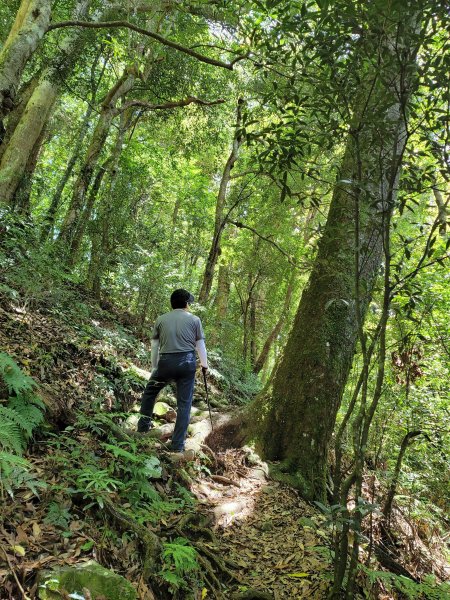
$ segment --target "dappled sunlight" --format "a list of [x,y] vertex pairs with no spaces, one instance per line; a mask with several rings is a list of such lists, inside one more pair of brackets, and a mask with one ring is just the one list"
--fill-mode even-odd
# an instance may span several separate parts
[[266,479],[267,464],[251,464],[248,459],[255,462],[255,455],[247,449],[230,449],[214,455],[215,461],[210,473],[202,474],[193,481],[192,489],[203,506],[213,517],[215,531],[221,547],[221,555],[228,557],[228,564],[233,565],[239,579],[252,588],[271,593],[277,600],[290,600],[294,598],[310,598],[319,600],[325,597],[330,581],[331,571],[330,532],[323,527],[324,517],[302,500],[296,491],[282,484]]

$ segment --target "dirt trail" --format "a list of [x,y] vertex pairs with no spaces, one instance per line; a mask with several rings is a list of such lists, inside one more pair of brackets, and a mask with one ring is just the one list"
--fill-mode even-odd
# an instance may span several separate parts
[[[195,461],[182,467],[190,478],[190,488],[197,498],[201,511],[209,514],[215,538],[210,550],[218,552],[237,581],[228,593],[238,593],[250,589],[268,593],[267,597],[276,600],[293,600],[303,598],[320,600],[326,597],[331,575],[329,534],[321,526],[324,519],[316,510],[301,499],[294,489],[269,479],[267,466],[247,447],[216,452],[203,443],[212,429],[207,415],[194,407],[193,422],[190,427],[186,447],[195,449],[197,455]],[[213,411],[213,418],[216,423],[222,418],[220,413]],[[167,431],[167,426],[163,425],[160,429],[164,435]]]

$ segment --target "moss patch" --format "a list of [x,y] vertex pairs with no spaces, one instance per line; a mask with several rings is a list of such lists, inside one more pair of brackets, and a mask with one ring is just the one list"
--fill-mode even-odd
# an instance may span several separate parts
[[40,578],[37,597],[41,600],[61,600],[65,593],[78,600],[85,600],[85,590],[89,590],[92,600],[103,598],[107,600],[137,600],[137,595],[132,585],[123,577],[93,561],[73,567],[68,567],[43,573]]

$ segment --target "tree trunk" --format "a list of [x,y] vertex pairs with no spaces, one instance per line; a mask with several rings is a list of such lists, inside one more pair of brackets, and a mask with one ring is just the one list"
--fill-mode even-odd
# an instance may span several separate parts
[[[130,123],[132,116],[132,111],[127,111],[121,114],[121,120],[115,144],[110,156],[107,162],[111,165],[111,170],[110,183],[108,193],[108,202],[104,202],[100,204],[97,217],[93,225],[93,229],[91,253],[88,275],[88,286],[93,292],[98,301],[101,296],[101,278],[110,258],[113,248],[111,244],[111,227],[115,209],[114,202],[114,186],[118,172],[118,163],[122,151],[125,133]],[[79,234],[75,228],[73,242]],[[75,248],[71,246],[72,261]]]
[[217,291],[215,302],[216,314],[219,326],[220,326],[222,321],[226,319],[228,311],[228,305],[231,286],[229,271],[229,267],[225,264],[221,264],[219,267]]
[[237,110],[237,121],[231,151],[225,166],[222,176],[216,203],[214,231],[211,245],[206,264],[198,300],[200,304],[204,304],[208,301],[212,286],[216,264],[220,253],[220,244],[224,226],[224,212],[227,192],[231,177],[231,171],[238,157],[240,145],[242,144],[242,139],[240,131],[241,115],[243,100],[239,98]]
[[[16,213],[29,216],[31,212],[30,199],[34,173],[39,157],[44,140],[46,137],[46,129],[43,129],[33,148],[21,179],[19,182],[12,200],[12,206]],[[49,135],[47,141],[53,136]]]
[[112,160],[110,156],[100,167],[94,179],[94,181],[89,191],[87,202],[76,228],[74,234],[70,247],[69,260],[69,265],[73,266],[76,261],[84,234],[92,213],[103,179]]
[[44,242],[49,236],[53,229],[57,212],[59,207],[64,189],[72,174],[73,170],[81,152],[83,142],[88,132],[90,118],[93,111],[93,106],[91,102],[87,108],[78,136],[73,152],[58,184],[49,207],[43,221],[41,235],[41,242]]
[[389,523],[393,502],[396,492],[401,470],[403,459],[407,449],[415,437],[422,435],[422,431],[418,430],[408,432],[404,437],[401,444],[394,471],[384,505],[382,511],[385,518]]
[[294,285],[295,277],[292,275],[287,287],[285,299],[282,311],[275,325],[267,338],[259,355],[254,364],[253,371],[255,374],[259,374],[263,368],[268,358],[271,347],[279,335],[285,322],[287,314],[289,310],[293,292],[294,290]]
[[[381,265],[383,215],[389,208],[398,185],[399,170],[406,141],[405,113],[415,67],[416,22],[410,5],[401,6],[397,4],[389,16],[379,15],[373,22],[373,33],[367,36],[368,43],[372,43],[372,73],[366,71],[356,98],[353,118],[340,171],[334,191],[325,228],[308,284],[303,293],[288,342],[273,379],[270,397],[259,400],[268,404],[259,425],[259,447],[265,458],[281,461],[280,470],[286,472],[306,497],[324,500],[326,493],[326,471],[328,447],[358,339],[358,329],[355,299],[355,258],[357,250],[361,259],[358,266],[361,303],[359,310],[363,321]],[[355,244],[356,206],[358,207],[359,234],[358,249]]]
[[439,189],[436,184],[433,188],[433,191],[437,207],[438,207],[439,231],[440,235],[445,236],[447,229],[448,211],[447,207],[450,197],[445,201]]
[[50,21],[52,5],[52,0],[22,0],[21,4],[8,37],[0,52],[0,122],[14,107],[15,99],[25,65],[33,54],[46,31]]
[[57,212],[59,207],[64,189],[71,176],[76,163],[81,153],[84,140],[88,132],[90,120],[94,107],[98,90],[105,70],[107,61],[105,60],[98,79],[95,76],[95,70],[101,56],[101,49],[91,67],[91,91],[90,98],[76,141],[74,149],[67,165],[54,193],[51,203],[43,220],[41,235],[41,242],[45,241],[53,230]]
[[22,86],[22,88],[18,95],[18,100],[14,109],[8,114],[6,127],[0,140],[0,161],[17,125],[22,117],[24,111],[31,96],[39,82],[39,73],[38,73]]
[[[76,29],[64,34],[60,47],[60,52],[52,64],[43,71],[39,83],[34,90],[4,152],[0,165],[0,196],[6,203],[12,203],[14,196],[22,178],[30,162],[30,157],[35,150],[38,140],[43,138],[42,133],[52,113],[53,106],[59,93],[62,82],[67,75],[73,68],[86,38],[86,33]],[[91,0],[79,0],[74,11],[74,18],[82,18],[86,15]]]
[[71,248],[80,217],[85,207],[86,195],[94,172],[107,138],[114,119],[119,113],[117,106],[118,102],[132,89],[136,79],[136,72],[134,68],[127,67],[120,78],[109,92],[101,107],[101,112],[77,179],[75,183],[71,201],[62,225],[57,242],[67,248]]

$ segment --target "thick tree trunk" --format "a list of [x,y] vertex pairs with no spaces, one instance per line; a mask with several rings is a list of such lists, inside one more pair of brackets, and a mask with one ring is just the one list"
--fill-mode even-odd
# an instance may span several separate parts
[[206,263],[202,282],[198,300],[200,304],[204,304],[208,301],[212,286],[216,264],[220,254],[220,247],[221,239],[224,228],[224,214],[227,192],[231,177],[231,172],[238,157],[240,145],[242,144],[242,139],[240,131],[242,105],[243,101],[239,98],[237,110],[237,121],[231,151],[224,168],[219,188],[216,205],[214,231],[211,245]]
[[0,140],[0,161],[9,142],[23,114],[29,100],[39,82],[39,78],[40,74],[39,73],[35,75],[27,82],[23,85],[21,91],[19,92],[15,108],[9,113],[6,122],[6,127]]
[[[12,207],[16,213],[24,215],[30,215],[31,211],[30,202],[30,198],[32,187],[34,173],[42,146],[46,137],[46,129],[43,129],[33,148],[21,179],[19,182],[12,200]],[[51,138],[51,134],[47,137],[47,141]]]
[[[328,447],[358,339],[358,328],[355,301],[355,257],[359,254],[360,315],[363,320],[381,266],[383,214],[390,209],[398,182],[399,171],[406,140],[405,114],[415,67],[416,21],[411,13],[416,7],[396,5],[389,16],[380,15],[381,23],[373,22],[374,32],[367,40],[373,44],[373,73],[365,73],[355,105],[354,114],[343,160],[330,207],[326,225],[308,285],[304,291],[289,339],[274,376],[270,397],[260,400],[267,403],[261,420],[259,438],[260,450],[266,458],[281,461],[280,469],[288,474],[306,497],[324,500]],[[359,238],[356,245],[355,234],[358,220]],[[375,39],[380,41],[375,48]]]
[[15,99],[25,65],[36,49],[46,31],[50,21],[52,4],[52,0],[22,0],[19,10],[8,37],[0,52],[0,122],[14,107]]
[[[60,52],[52,64],[43,71],[38,84],[34,90],[4,152],[0,165],[0,197],[6,202],[12,204],[17,189],[31,161],[31,155],[35,152],[38,140],[43,138],[42,133],[52,113],[54,103],[58,96],[63,80],[73,68],[86,38],[86,33],[76,29],[65,34],[60,46]],[[79,0],[74,11],[74,18],[82,18],[86,15],[91,0]]]

